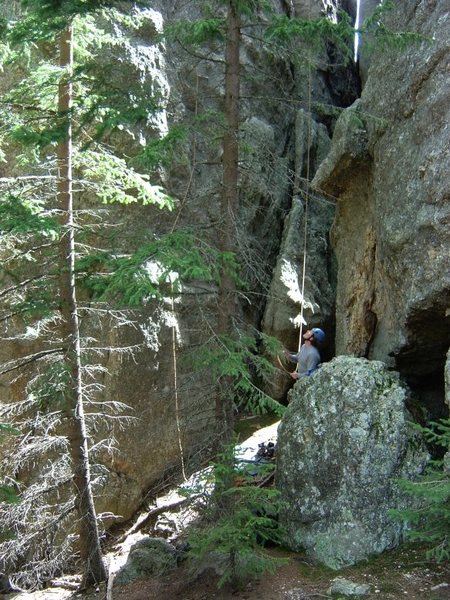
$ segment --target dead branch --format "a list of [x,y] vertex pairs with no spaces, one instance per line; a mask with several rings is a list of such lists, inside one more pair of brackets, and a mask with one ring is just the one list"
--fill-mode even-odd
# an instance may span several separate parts
[[136,533],[146,526],[151,520],[162,513],[178,509],[183,506],[186,506],[193,502],[202,496],[202,494],[195,494],[172,503],[153,508],[144,516],[139,520],[117,540],[116,539],[115,545],[123,543],[129,535]]
[[63,348],[55,348],[55,349],[38,352],[34,354],[5,363],[4,368],[0,371],[0,375],[3,375],[23,367],[29,364],[47,356],[63,352]]
[[39,275],[34,277],[24,280],[18,284],[9,287],[1,291],[0,292],[0,298],[8,294],[28,285],[28,284],[38,280],[46,277],[46,275]]

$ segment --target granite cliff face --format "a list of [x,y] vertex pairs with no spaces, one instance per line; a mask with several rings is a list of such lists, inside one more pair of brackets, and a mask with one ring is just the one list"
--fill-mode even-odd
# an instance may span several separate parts
[[[314,104],[348,106],[356,98],[358,86],[354,67],[346,72],[352,86],[342,85],[337,58],[330,47],[317,58],[318,70],[311,69],[309,85],[304,61],[297,59],[294,67],[285,56],[277,59],[267,53],[257,39],[244,36],[242,46],[240,211],[236,219],[237,252],[250,290],[236,298],[236,317],[240,327],[251,332],[260,329],[265,309],[268,332],[279,337],[287,345],[293,345],[296,334],[288,319],[297,315],[298,307],[289,300],[278,276],[281,262],[288,258],[297,277],[301,271],[303,244],[300,232],[304,226],[305,176],[312,175],[327,154],[335,117]],[[180,296],[155,307],[150,303],[133,313],[136,327],[116,327],[108,318],[82,324],[103,348],[114,345],[131,348],[143,343],[142,351],[130,354],[107,353],[101,366],[105,368],[99,400],[119,401],[129,405],[131,419],[124,428],[105,419],[98,426],[97,438],[112,434],[116,451],[104,451],[98,458],[110,471],[97,498],[97,510],[130,518],[149,490],[171,472],[180,472],[182,455],[188,469],[195,468],[216,434],[214,382],[207,371],[197,372],[191,366],[191,356],[208,339],[217,326],[217,287],[193,281]],[[176,227],[187,227],[205,242],[215,245],[220,231],[221,157],[221,122],[218,114],[223,108],[223,45],[213,43],[206,49],[207,61],[173,43],[162,44],[154,38],[164,25],[201,16],[198,3],[149,1],[147,8],[140,7],[134,16],[138,27],[131,32],[122,31],[128,42],[123,49],[117,48],[112,76],[117,88],[126,90],[129,80],[138,80],[161,95],[161,109],[154,119],[135,132],[135,145],[142,138],[165,135],[170,125],[189,126],[190,134],[179,142],[173,161],[159,172],[160,184],[178,201],[174,212],[167,214],[151,207],[111,210],[113,220],[120,226],[122,250],[127,251],[127,240],[150,240]],[[305,299],[315,307],[316,322],[326,323],[331,339],[334,319],[334,296],[332,259],[328,233],[334,214],[334,205],[317,194],[317,204],[311,203],[310,212],[314,243],[309,243],[308,256],[314,266],[314,276],[307,275]],[[326,9],[334,16],[338,2],[289,2],[273,0],[273,9],[280,14],[313,19]],[[1,357],[23,355],[39,346],[39,341],[28,338],[18,343],[7,341],[0,350]],[[10,380],[1,390],[2,402],[21,399],[25,394],[26,378]],[[119,133],[107,141],[132,154]],[[285,379],[276,394],[282,399],[287,388]],[[207,111],[216,118],[200,118]],[[101,58],[111,68],[108,55]],[[268,290],[271,298],[266,309]]]
[[370,58],[366,82],[360,99],[342,114],[337,124],[330,153],[319,169],[312,185],[337,197],[337,212],[331,235],[338,264],[336,322],[336,353],[363,356],[383,361],[400,372],[417,391],[434,416],[443,415],[443,378],[445,359],[449,343],[449,216],[450,212],[448,172],[450,139],[449,116],[449,89],[445,82],[448,75],[450,16],[446,2],[432,1],[398,2],[388,17],[388,25],[395,31],[411,31],[425,36],[423,42],[409,44],[406,49],[373,54]]
[[[311,175],[327,154],[334,119],[311,110],[303,72],[296,73],[284,60],[273,65],[258,43],[244,37],[241,50],[242,76],[241,100],[242,142],[239,216],[236,221],[237,251],[249,289],[248,297],[244,294],[237,299],[236,312],[241,327],[251,332],[260,328],[264,312],[274,318],[266,332],[276,335],[286,344],[292,343],[296,331],[286,325],[286,319],[297,314],[298,308],[289,301],[277,275],[280,261],[288,257],[296,273],[300,274],[303,254],[300,230],[305,226],[302,206],[307,156],[311,157]],[[119,452],[110,462],[112,478],[99,502],[127,518],[136,509],[146,490],[168,473],[180,470],[182,448],[187,470],[194,468],[203,452],[208,451],[216,430],[214,384],[209,373],[192,371],[190,356],[211,334],[217,326],[217,290],[214,286],[194,283],[174,303],[154,312],[150,307],[139,317],[140,329],[148,341],[146,350],[124,365],[112,357],[104,391],[118,398],[126,398],[137,418],[126,431],[115,431]],[[214,124],[200,123],[180,146],[178,158],[161,173],[163,186],[179,201],[174,214],[167,216],[148,211],[129,218],[129,226],[160,232],[169,230],[174,225],[191,227],[204,241],[215,245],[218,235],[222,168],[220,138]],[[202,61],[174,44],[166,44],[158,62],[163,67],[167,101],[162,120],[170,125],[189,124],[205,111],[223,110],[223,74],[221,49],[213,44],[208,50],[210,60]],[[307,280],[305,298],[321,308],[315,315],[317,322],[326,322],[331,335],[334,318],[333,262],[328,233],[334,214],[334,205],[317,194],[317,204],[310,207],[315,243],[310,243],[309,252],[316,274]],[[340,87],[332,65],[336,57],[322,57],[323,70],[312,73],[312,98],[326,104],[348,105],[356,98],[358,87],[354,69],[348,70],[351,87]],[[148,18],[167,24],[202,16],[196,4],[152,1]],[[319,15],[325,6],[323,2],[312,3],[314,14],[306,13],[303,4],[273,1],[275,12],[306,17]],[[132,43],[145,48],[149,26],[141,31]],[[142,333],[130,331],[122,334],[126,343],[133,343]],[[283,398],[287,388],[284,378],[277,396]],[[175,379],[175,360],[178,371]]]
[[[365,83],[361,98],[357,100],[358,82],[351,70],[344,74],[329,67],[312,72],[311,87],[313,98],[324,105],[350,106],[337,121],[310,106],[304,72],[278,64],[275,77],[258,44],[242,44],[242,155],[239,217],[237,221],[238,254],[251,285],[249,298],[237,302],[237,313],[244,327],[255,327],[279,338],[287,347],[295,348],[298,334],[291,321],[300,309],[290,298],[280,273],[287,262],[301,280],[304,248],[306,173],[314,177],[318,192],[310,195],[307,226],[306,322],[324,327],[328,336],[327,354],[347,354],[380,360],[401,373],[412,387],[418,401],[435,418],[445,415],[443,373],[448,341],[448,230],[444,227],[448,214],[448,96],[444,81],[449,21],[444,2],[399,2],[389,17],[392,29],[415,31],[435,40],[401,50],[363,56],[362,78]],[[120,453],[114,461],[113,478],[116,484],[104,500],[123,516],[130,514],[144,493],[168,469],[180,469],[180,438],[187,460],[195,462],[195,450],[207,448],[214,425],[214,388],[208,373],[193,373],[185,359],[215,326],[217,313],[215,286],[194,287],[173,306],[148,315],[140,325],[150,343],[134,364],[112,364],[106,389],[129,402],[139,415],[132,432],[117,432]],[[164,186],[179,200],[176,223],[191,226],[208,242],[216,241],[221,174],[221,150],[213,131],[201,130],[191,136],[182,148],[182,160],[168,166],[163,175]],[[221,109],[224,75],[216,62],[200,62],[170,45],[161,48],[168,93],[164,117],[170,125],[186,123],[204,110]],[[326,8],[333,13],[336,2],[273,2],[277,12],[304,17],[316,16]],[[194,16],[192,6],[152,2],[153,16],[166,22]],[[174,217],[148,214],[131,222],[164,232],[174,224]],[[281,372],[267,391],[282,400],[292,382]],[[174,358],[178,366],[178,426],[175,413]],[[221,58],[217,48],[210,48],[212,58]],[[145,27],[139,44],[147,45]],[[350,13],[355,9],[351,2],[346,5]],[[362,12],[374,9],[369,2]]]

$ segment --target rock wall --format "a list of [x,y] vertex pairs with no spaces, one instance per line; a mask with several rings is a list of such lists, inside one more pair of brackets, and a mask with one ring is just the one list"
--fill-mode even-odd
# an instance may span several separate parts
[[[217,287],[193,281],[173,303],[168,299],[159,307],[150,303],[133,313],[136,327],[117,327],[106,318],[97,322],[83,320],[84,330],[97,339],[99,347],[119,346],[130,348],[143,344],[142,351],[118,354],[110,351],[103,357],[100,400],[128,404],[130,420],[125,425],[99,417],[94,427],[98,439],[111,434],[115,442],[96,458],[110,469],[103,488],[98,491],[97,509],[129,519],[150,489],[171,472],[180,472],[182,450],[188,471],[197,467],[202,453],[208,453],[215,431],[215,386],[210,373],[194,371],[190,360],[217,326]],[[303,63],[297,59],[294,69],[286,57],[274,58],[256,41],[244,36],[241,52],[242,65],[240,211],[236,219],[238,256],[249,291],[238,295],[236,317],[240,327],[253,332],[260,328],[269,288],[272,304],[267,313],[268,331],[288,343],[294,329],[286,333],[287,319],[296,315],[299,308],[286,300],[286,289],[281,289],[282,302],[274,302],[280,261],[276,265],[282,236],[286,241],[283,251],[299,274],[302,255],[303,212],[307,155],[311,158],[311,168],[315,170],[327,151],[334,118],[312,107],[314,102],[347,105],[356,97],[356,88],[335,90],[339,78],[333,76],[338,58],[324,52],[320,59],[320,69],[311,71],[311,103]],[[115,134],[107,141],[131,155],[141,140],[166,133],[169,125],[189,126],[189,135],[180,140],[172,161],[157,174],[166,191],[178,200],[174,213],[165,213],[151,207],[114,208],[110,213],[120,231],[118,248],[127,251],[135,241],[148,241],[176,227],[187,227],[205,243],[216,245],[220,226],[221,146],[222,123],[218,115],[223,107],[223,47],[212,42],[204,51],[208,60],[200,60],[198,53],[186,52],[175,43],[162,44],[154,38],[163,25],[187,18],[194,19],[201,16],[199,2],[153,0],[135,11],[136,30],[122,33],[127,41],[124,50],[116,49],[113,78],[116,87],[126,89],[130,79],[161,93],[161,112],[135,132],[134,142]],[[310,230],[313,234],[308,246],[309,266],[305,297],[321,310],[314,317],[332,328],[334,296],[328,231],[334,207],[317,195],[317,205],[311,206]],[[26,378],[7,382],[0,390],[2,402],[24,398]],[[305,15],[305,3],[295,3],[295,15],[317,17],[328,6],[334,11],[339,2],[308,2],[313,11]],[[3,356],[25,354],[36,341],[25,340],[19,347],[4,343],[0,351]],[[272,0],[275,12],[294,15],[294,3]],[[111,70],[108,55],[102,58]],[[199,118],[210,110],[210,118]]]
[[[147,349],[126,364],[111,356],[109,375],[105,380],[105,394],[122,399],[132,406],[136,421],[124,430],[114,429],[119,453],[105,459],[113,474],[98,504],[126,517],[132,513],[147,490],[169,471],[180,471],[180,440],[188,470],[198,465],[198,457],[209,450],[216,428],[214,410],[215,386],[209,373],[194,371],[190,364],[192,355],[217,327],[217,288],[193,283],[172,306],[168,305],[156,311],[149,306],[139,318],[139,331],[122,334],[124,343],[132,343],[142,332],[147,340]],[[241,50],[242,78],[241,100],[242,140],[240,180],[240,209],[236,224],[238,258],[243,266],[243,275],[248,284],[248,293],[238,296],[236,316],[241,328],[254,332],[260,328],[267,294],[277,279],[277,261],[282,237],[297,240],[288,252],[290,257],[301,259],[299,230],[304,226],[299,200],[306,171],[306,157],[309,152],[315,168],[325,156],[329,142],[330,118],[323,124],[319,113],[310,114],[306,111],[308,90],[295,82],[296,76],[284,60],[274,65],[259,43],[244,37]],[[173,225],[190,227],[204,242],[215,245],[218,236],[221,165],[220,129],[212,119],[200,123],[178,148],[178,154],[161,175],[164,188],[179,201],[174,215],[155,214],[152,210],[129,219],[129,229],[148,227],[149,232],[167,232]],[[223,73],[221,48],[212,43],[208,50],[208,60],[203,61],[174,43],[162,47],[164,72],[168,95],[164,117],[169,125],[189,125],[203,112],[221,110],[223,101]],[[312,211],[310,253],[316,267],[314,276],[308,277],[305,296],[321,306],[316,318],[327,321],[332,329],[334,297],[328,232],[334,209],[330,203],[318,203]],[[202,16],[197,3],[151,1],[152,9],[165,24],[186,18],[192,19]],[[325,103],[334,103],[336,94],[328,76],[313,72],[313,95]],[[153,28],[143,27],[132,44],[146,46],[146,36]],[[280,14],[290,12],[285,2],[273,0],[273,8]],[[178,366],[178,386],[174,388],[174,358]],[[284,339],[278,326],[271,326],[270,333]],[[323,2],[310,3],[317,8],[317,15],[322,12]],[[310,148],[307,143],[309,124],[313,133]],[[357,85],[345,94],[355,98]],[[296,316],[297,308],[291,304],[291,316]],[[282,301],[279,310],[286,310]],[[334,70],[328,66],[328,75]]]
[[[335,210],[334,203],[324,196],[317,194],[311,195],[304,185],[297,186],[298,193],[294,197],[291,209],[285,218],[282,238],[265,307],[262,328],[265,334],[277,337],[289,349],[296,351],[298,347],[300,326],[294,322],[301,314],[301,292],[304,281],[303,329],[307,323],[309,327],[321,326],[331,338],[334,330],[335,291],[334,262],[330,246],[328,233],[334,218]],[[330,141],[325,125],[316,122],[306,111],[300,110],[297,115],[295,125],[295,172],[299,174],[304,173],[306,161],[310,160],[310,170],[313,174],[329,149]],[[278,370],[270,383],[266,388],[266,392],[279,401],[283,401],[292,381],[283,370]],[[308,136],[308,129],[313,134]]]
[[450,140],[449,117],[450,104],[448,78],[450,15],[446,1],[415,1],[396,2],[386,24],[394,31],[411,31],[425,37],[423,42],[411,42],[403,49],[392,49],[372,54],[361,99],[343,113],[337,124],[330,153],[318,170],[312,186],[337,196],[337,213],[332,232],[332,240],[338,263],[336,322],[336,352],[382,360],[405,376],[433,417],[443,416],[443,372],[450,336],[448,311],[450,282],[448,265],[450,198],[448,172]]

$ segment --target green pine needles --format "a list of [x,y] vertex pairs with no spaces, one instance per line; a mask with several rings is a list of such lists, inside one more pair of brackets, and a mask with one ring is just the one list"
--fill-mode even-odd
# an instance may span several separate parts
[[213,570],[218,576],[218,588],[228,584],[234,587],[239,587],[249,579],[258,577],[268,572],[272,573],[287,561],[269,556],[264,550],[264,544],[281,544],[283,530],[276,519],[281,507],[280,494],[274,487],[259,487],[255,482],[255,468],[259,479],[263,479],[275,467],[271,464],[245,467],[236,460],[233,447],[226,447],[218,458],[211,473],[212,482],[215,489],[198,525],[188,534],[189,552],[188,556],[193,574],[199,575],[209,569]]
[[6,191],[0,201],[0,233],[4,236],[23,236],[35,234],[39,235],[42,239],[46,238],[56,240],[59,235],[59,225],[55,217],[50,214],[46,213],[42,198],[30,198],[31,190],[32,185],[27,188],[23,189],[20,194],[13,191]]
[[269,358],[260,352],[260,347],[264,346],[267,355],[275,355],[280,352],[281,346],[279,341],[275,338],[259,333],[259,342],[255,335],[246,335],[241,332],[237,338],[223,335],[219,336],[213,335],[204,346],[196,351],[193,363],[200,367],[209,370],[217,380],[230,378],[231,386],[224,391],[239,410],[257,415],[271,412],[280,417],[285,413],[285,407],[263,392],[261,384],[265,381],[270,381],[277,369],[269,359]]
[[424,42],[430,42],[430,39],[414,32],[402,31],[393,31],[386,23],[386,19],[389,15],[389,11],[395,8],[395,4],[393,0],[383,0],[375,9],[371,15],[365,21],[358,30],[358,34],[361,35],[365,47],[365,51],[376,51],[380,52],[396,50],[405,50],[413,44]]
[[436,423],[432,423],[430,427],[422,427],[415,424],[414,427],[421,432],[429,442],[444,448],[446,453],[443,459],[431,461],[425,473],[415,481],[401,480],[399,483],[400,487],[417,500],[418,507],[416,508],[392,511],[395,516],[403,521],[408,528],[407,537],[412,540],[427,542],[431,546],[427,553],[427,557],[442,562],[450,559],[450,419],[443,419]]
[[145,304],[152,300],[159,300],[183,293],[183,285],[195,281],[218,283],[220,276],[220,266],[224,264],[229,273],[238,280],[237,267],[234,256],[230,258],[226,253],[222,253],[187,231],[178,230],[159,237],[152,242],[143,244],[133,253],[123,256],[116,255],[108,251],[88,254],[77,261],[76,268],[80,283],[89,293],[92,299],[109,302],[117,306],[137,307]]

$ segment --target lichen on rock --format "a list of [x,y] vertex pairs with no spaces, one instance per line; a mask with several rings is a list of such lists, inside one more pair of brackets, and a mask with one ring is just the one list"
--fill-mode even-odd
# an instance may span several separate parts
[[291,402],[279,428],[278,437],[277,483],[287,507],[281,517],[287,531],[287,545],[294,550],[305,549],[308,554],[331,568],[338,569],[398,545],[402,536],[402,525],[390,517],[389,510],[406,506],[409,500],[395,482],[400,478],[412,478],[422,471],[427,461],[428,455],[416,433],[411,431],[405,406],[406,391],[402,386],[396,373],[388,371],[384,363],[349,357],[338,357],[323,366],[311,377],[300,380],[290,393]]

